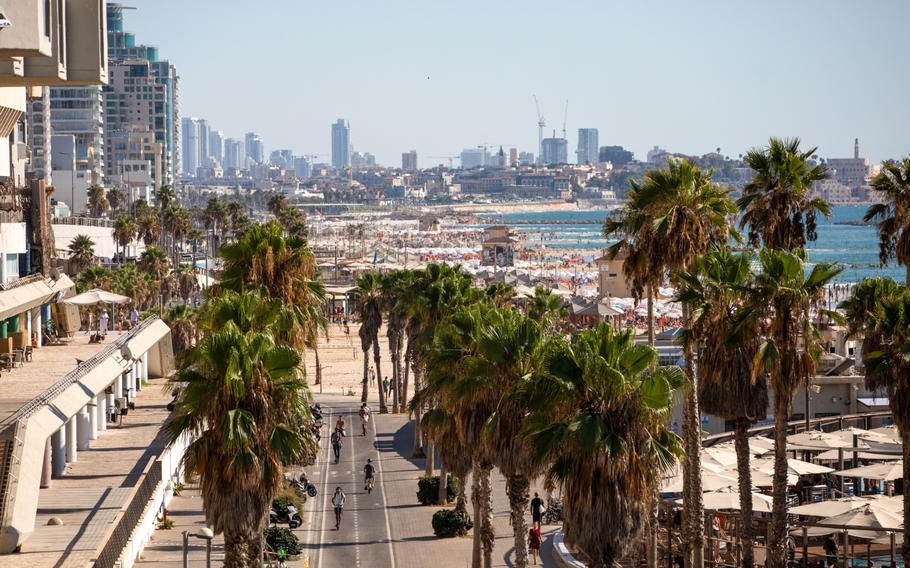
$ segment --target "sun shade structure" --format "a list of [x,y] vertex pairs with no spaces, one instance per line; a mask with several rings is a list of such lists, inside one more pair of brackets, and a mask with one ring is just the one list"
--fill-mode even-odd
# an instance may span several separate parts
[[[828,467],[791,458],[787,460],[788,470],[788,474],[793,474],[798,476],[822,474],[834,472],[833,468]],[[762,460],[757,460],[753,463],[752,467],[769,474],[773,474],[774,468],[774,459],[764,459]]]
[[[740,510],[740,496],[738,490],[733,487],[727,487],[714,491],[710,491],[703,494],[703,498],[704,508],[708,510]],[[772,509],[772,497],[763,494],[752,492],[753,508],[754,512],[761,512],[770,513]],[[682,504],[683,500],[679,499],[674,502]]]
[[844,514],[867,506],[893,513],[899,512],[902,508],[902,496],[890,497],[878,495],[861,497],[853,496],[841,499],[822,501],[790,508],[789,513],[799,515],[828,518]]
[[[710,491],[737,485],[737,479],[735,476],[725,475],[703,470],[701,475],[702,487],[703,491]],[[663,481],[660,490],[663,493],[681,493],[683,489],[684,480],[682,476],[674,476]]]
[[835,516],[826,518],[819,522],[820,526],[807,528],[808,536],[820,536],[845,531],[852,537],[864,539],[878,539],[888,536],[888,531],[898,531],[902,529],[903,521],[901,517],[880,507],[874,507],[870,503],[860,508]]
[[834,472],[834,475],[845,477],[853,477],[866,479],[890,481],[903,478],[903,460],[898,460],[900,461],[875,464]]
[[792,435],[787,437],[788,449],[796,449],[823,450],[841,448],[853,448],[852,440],[849,441],[843,436],[833,433],[818,431],[807,431]]
[[93,289],[77,295],[64,301],[64,303],[71,305],[84,306],[88,306],[102,304],[125,304],[131,301],[129,297],[123,296],[99,289]]

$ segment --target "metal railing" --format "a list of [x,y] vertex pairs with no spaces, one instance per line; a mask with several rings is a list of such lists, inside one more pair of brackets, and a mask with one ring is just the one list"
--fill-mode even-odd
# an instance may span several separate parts
[[[823,429],[831,426],[833,430],[842,430],[846,424],[853,424],[861,422],[864,429],[868,429],[870,420],[876,418],[887,418],[893,413],[889,410],[883,410],[855,414],[821,417],[809,420],[808,427],[805,419],[797,420],[788,422],[788,434],[793,434],[812,429]],[[734,432],[730,431],[708,436],[703,441],[703,446],[707,447],[733,439]],[[773,432],[774,427],[773,423],[752,428],[747,431],[749,437]]]
[[6,291],[31,283],[45,280],[45,277],[41,274],[36,273],[36,274],[27,275],[5,283],[0,283],[0,290]]
[[53,217],[52,224],[81,226],[96,227],[113,227],[114,221],[108,218],[80,217]]

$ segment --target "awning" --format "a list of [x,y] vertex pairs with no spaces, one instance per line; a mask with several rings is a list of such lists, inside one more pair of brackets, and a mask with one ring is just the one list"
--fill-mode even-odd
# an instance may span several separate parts
[[0,291],[0,321],[48,303],[55,302],[56,292],[47,281],[41,277],[10,289]]
[[861,404],[865,406],[870,408],[877,407],[889,406],[889,401],[888,397],[857,397],[857,401]]

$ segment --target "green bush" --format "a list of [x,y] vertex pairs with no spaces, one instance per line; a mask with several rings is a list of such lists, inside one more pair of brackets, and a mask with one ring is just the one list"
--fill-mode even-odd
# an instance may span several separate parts
[[463,517],[457,513],[454,509],[441,509],[434,514],[432,520],[432,525],[434,533],[437,537],[446,538],[465,535],[472,527],[472,521],[468,516]]
[[297,556],[301,551],[299,540],[296,536],[290,529],[281,527],[268,527],[264,532],[266,541],[270,548],[276,552],[280,549],[284,549],[288,556]]
[[[421,477],[418,482],[417,500],[424,505],[436,504],[438,496],[440,479],[438,475],[430,477]],[[447,489],[447,501],[453,501],[458,491],[457,480],[451,476],[447,476],[448,480]]]

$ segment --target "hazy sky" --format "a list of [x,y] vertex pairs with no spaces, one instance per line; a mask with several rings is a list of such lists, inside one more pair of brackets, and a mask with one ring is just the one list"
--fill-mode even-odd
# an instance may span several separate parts
[[641,157],[654,144],[673,151],[702,154],[717,147],[733,157],[773,136],[800,136],[826,157],[852,157],[854,137],[859,137],[862,153],[875,160],[910,153],[910,0],[548,0],[359,0],[124,0],[139,10],[126,13],[126,27],[176,65],[180,78],[180,114],[203,117],[231,137],[252,130],[262,134],[267,151],[286,147],[328,161],[331,123],[340,116],[351,122],[354,149],[374,153],[382,164],[399,165],[401,152],[417,148],[421,167],[444,161],[438,158],[479,144],[514,146],[537,153],[537,119],[532,94],[538,95],[549,133],[561,131],[566,98],[569,102],[567,126],[570,152],[576,148],[578,127],[598,127],[601,145],[622,144]]

